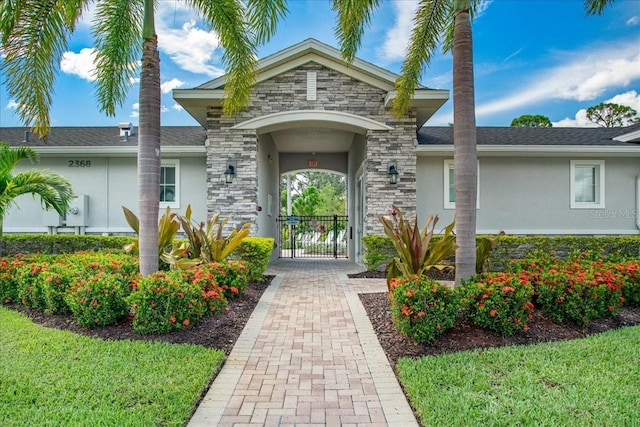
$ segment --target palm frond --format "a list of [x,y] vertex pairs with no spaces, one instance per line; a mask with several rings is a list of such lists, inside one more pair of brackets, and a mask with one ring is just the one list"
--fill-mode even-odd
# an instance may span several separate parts
[[32,163],[38,163],[39,159],[39,155],[33,148],[25,146],[11,147],[5,142],[0,142],[0,173],[8,173],[10,174],[14,167],[22,160],[28,160]]
[[33,127],[35,132],[44,139],[50,129],[49,109],[52,103],[52,97],[54,80],[59,68],[60,60],[68,45],[68,40],[82,11],[87,0],[50,1],[34,1],[12,1],[0,19],[2,38],[2,50],[5,55],[0,66],[0,70],[4,74],[7,92],[18,101],[17,112],[24,124]]
[[393,103],[393,110],[396,115],[403,116],[408,109],[409,102],[419,82],[423,69],[431,59],[440,41],[448,22],[447,20],[450,16],[451,4],[450,0],[433,0],[424,2],[419,6],[414,19],[414,25],[401,72],[401,76],[397,79],[395,85],[397,93]]
[[224,114],[232,115],[248,105],[252,88],[256,80],[255,72],[257,65],[257,50],[256,41],[249,30],[245,17],[245,8],[242,2],[238,0],[189,0],[190,4],[201,13],[203,17],[218,35],[224,51],[222,58],[227,70],[225,88],[224,86],[225,96],[223,108]]
[[615,0],[585,0],[584,5],[585,10],[588,15],[601,15],[605,8],[614,3]]
[[361,44],[361,40],[366,26],[370,24],[372,14],[379,7],[379,0],[334,0],[332,8],[337,14],[337,23],[335,29],[335,33],[341,48],[343,58],[348,62],[352,62]]
[[108,115],[114,116],[116,107],[121,105],[125,100],[132,81],[137,74],[139,61],[142,56],[142,22],[144,11],[144,4],[142,0],[104,0],[98,3],[96,16],[93,26],[93,33],[97,48],[96,64],[97,97],[100,105],[100,109]]
[[[11,204],[16,197],[26,194],[32,194],[34,197],[39,196],[45,209],[54,209],[62,216],[69,208],[69,204],[73,196],[73,191],[70,182],[65,178],[49,170],[31,170],[15,175],[4,190],[0,198],[0,213],[4,214],[4,209]],[[2,204],[4,200],[4,207]]]
[[278,21],[285,16],[288,11],[286,6],[287,0],[248,0],[247,4],[248,14],[248,21],[252,29],[255,31],[256,41],[259,45],[268,42],[275,32]]

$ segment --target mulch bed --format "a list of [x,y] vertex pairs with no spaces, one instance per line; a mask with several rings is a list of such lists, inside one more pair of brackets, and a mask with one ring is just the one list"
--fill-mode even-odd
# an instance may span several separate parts
[[[556,325],[540,313],[536,311],[527,331],[518,333],[510,337],[503,337],[499,334],[479,327],[467,320],[460,319],[453,328],[446,332],[430,345],[418,345],[397,332],[391,320],[387,292],[379,293],[361,294],[360,299],[372,324],[381,345],[393,367],[400,357],[417,357],[427,355],[435,355],[473,349],[529,344],[578,338],[616,328],[640,324],[640,308],[624,307],[616,317],[596,320],[585,329],[571,324]],[[37,310],[28,309],[18,305],[12,305],[7,307],[26,314],[35,322],[43,326],[67,330],[87,336],[109,340],[118,340],[125,339],[201,345],[208,348],[223,349],[228,356],[264,291],[274,277],[266,275],[264,283],[249,283],[244,294],[229,301],[229,312],[207,317],[183,330],[160,335],[140,335],[132,329],[130,318],[126,318],[116,325],[87,329],[78,325],[71,315],[47,315]],[[362,272],[349,277],[362,277],[385,278],[384,272]]]
[[262,295],[274,276],[265,276],[264,281],[260,283],[248,283],[245,292],[241,295],[230,300],[228,306],[228,312],[206,317],[185,329],[160,335],[143,335],[134,331],[131,324],[132,318],[125,318],[117,324],[113,325],[88,329],[77,324],[72,315],[68,314],[47,315],[40,311],[26,308],[18,305],[11,305],[7,307],[23,313],[42,326],[67,330],[90,337],[108,340],[123,340],[160,341],[172,343],[193,344],[224,350],[227,355],[229,354]]

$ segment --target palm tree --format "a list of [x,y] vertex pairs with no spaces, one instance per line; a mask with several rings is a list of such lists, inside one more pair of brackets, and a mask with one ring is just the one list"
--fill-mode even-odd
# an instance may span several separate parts
[[[123,103],[141,58],[140,73],[138,157],[138,197],[140,221],[140,271],[145,276],[158,270],[158,233],[160,157],[160,65],[154,11],[158,0],[103,0],[97,3],[93,31],[97,52],[96,66],[97,96],[100,109],[110,116],[115,115],[115,107]],[[32,127],[45,141],[49,128],[49,109],[51,105],[54,79],[59,67],[61,57],[81,15],[92,1],[86,0],[63,1],[21,0],[5,0],[0,11],[1,48],[4,55],[0,68],[6,77],[7,92],[18,102],[17,111],[25,124]],[[257,45],[267,41],[275,31],[276,24],[286,11],[285,0],[215,0],[185,0],[218,34],[224,51],[223,60],[227,68],[225,89],[224,114],[233,114],[247,105],[255,77]]]
[[[431,59],[438,45],[442,44],[444,52],[452,51],[453,57],[454,150],[454,170],[456,210],[456,231],[458,248],[456,252],[456,284],[460,284],[462,279],[470,277],[475,273],[476,253],[476,235],[477,160],[472,37],[471,20],[481,0],[422,0],[416,10],[413,29],[400,74],[395,85],[397,93],[393,103],[393,112],[401,117],[407,112],[410,100],[418,84],[422,72]],[[343,57],[348,61],[352,61],[360,45],[365,26],[369,24],[372,15],[381,0],[334,0],[333,7],[337,14],[336,35],[340,43]],[[583,0],[587,15],[599,14],[615,0]]]
[[24,146],[13,148],[4,142],[0,142],[0,238],[2,234],[3,218],[11,206],[17,205],[15,199],[19,196],[25,194],[39,195],[46,210],[54,209],[62,216],[69,208],[69,204],[73,197],[73,192],[70,182],[65,178],[50,171],[33,169],[28,171],[12,175],[12,171],[21,160],[29,160],[33,163],[38,163],[38,155],[32,148]]

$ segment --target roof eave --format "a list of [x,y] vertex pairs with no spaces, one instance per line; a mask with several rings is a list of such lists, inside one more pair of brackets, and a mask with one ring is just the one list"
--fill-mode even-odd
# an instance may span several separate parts
[[[100,146],[96,147],[80,146],[40,146],[38,147],[32,147],[38,154],[50,157],[63,157],[71,155],[107,155],[110,157],[135,157],[138,153],[138,146],[128,146],[124,147],[116,146]],[[202,146],[161,146],[161,153],[174,155],[178,154],[182,157],[198,157],[206,155],[206,149],[203,144]]]
[[[611,157],[623,155],[627,157],[640,157],[640,151],[637,147],[621,146],[614,146],[558,145],[554,146],[542,145],[529,145],[525,146],[515,145],[478,145],[477,148],[478,153],[487,156],[508,156],[512,155],[523,156],[552,157],[556,157],[570,155],[578,157],[593,156]],[[416,151],[418,156],[448,156],[453,155],[454,148],[452,144],[440,145],[418,145]]]

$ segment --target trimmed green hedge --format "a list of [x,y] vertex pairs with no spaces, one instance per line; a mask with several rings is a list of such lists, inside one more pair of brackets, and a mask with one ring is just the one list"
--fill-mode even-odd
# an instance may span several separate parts
[[15,254],[28,253],[58,254],[105,249],[122,249],[124,245],[132,242],[136,237],[119,236],[75,235],[24,234],[23,234],[18,234],[14,235],[5,235],[0,238],[0,256],[7,256]]
[[263,237],[245,237],[240,245],[233,253],[233,257],[242,261],[247,268],[249,272],[248,280],[252,282],[261,282],[268,265],[274,246],[274,239]]
[[[640,236],[517,236],[507,235],[500,238],[497,246],[492,252],[490,256],[491,263],[490,270],[495,271],[502,271],[507,268],[512,259],[520,259],[535,251],[541,251],[548,252],[555,251],[560,258],[564,258],[571,252],[602,251],[606,254],[613,253],[618,253],[622,256],[636,258],[640,258]],[[364,253],[363,260],[368,271],[383,270],[390,261],[396,254],[395,249],[387,236],[379,235],[370,235],[362,238]]]

